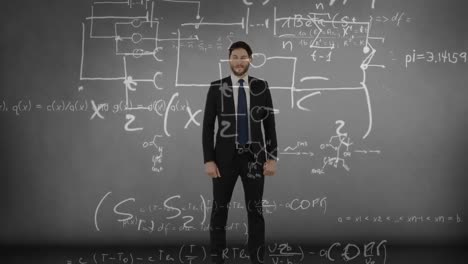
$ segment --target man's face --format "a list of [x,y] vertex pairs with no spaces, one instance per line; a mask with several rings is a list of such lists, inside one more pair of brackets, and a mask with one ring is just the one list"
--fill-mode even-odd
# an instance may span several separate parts
[[240,77],[242,76],[248,71],[251,60],[246,50],[242,48],[238,48],[233,50],[232,51],[229,60],[231,70],[236,76]]

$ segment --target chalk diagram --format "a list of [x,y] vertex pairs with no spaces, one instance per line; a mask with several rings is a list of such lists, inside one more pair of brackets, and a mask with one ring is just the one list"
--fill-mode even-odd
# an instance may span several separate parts
[[[174,104],[184,87],[208,87],[210,82],[202,80],[198,82],[193,81],[201,69],[187,54],[201,57],[210,62],[202,65],[212,65],[219,74],[220,78],[228,74],[227,68],[228,62],[225,52],[233,40],[247,36],[252,31],[262,31],[275,40],[285,54],[299,50],[303,56],[281,55],[258,52],[253,54],[254,60],[250,67],[257,69],[271,65],[281,65],[289,77],[283,78],[285,83],[270,83],[270,90],[289,90],[290,108],[306,112],[311,110],[305,105],[311,98],[324,92],[341,91],[363,92],[367,111],[367,127],[361,139],[365,139],[371,132],[373,116],[368,84],[368,68],[385,68],[385,65],[372,64],[377,51],[374,47],[373,42],[384,43],[384,37],[370,36],[372,21],[360,21],[353,17],[325,12],[323,3],[310,4],[313,11],[306,14],[280,15],[282,10],[268,0],[257,3],[246,1],[239,4],[244,13],[234,14],[234,21],[230,17],[223,21],[215,21],[203,16],[202,1],[166,0],[129,0],[127,1],[94,1],[91,6],[91,15],[85,18],[82,24],[82,31],[80,81],[100,81],[118,83],[123,88],[124,108],[127,122],[124,127],[128,131],[140,131],[144,127],[132,127],[136,111],[158,111],[157,103],[146,105],[136,102],[134,97],[141,85],[151,85],[155,94],[170,87],[175,87],[177,91],[165,102],[160,115],[164,120],[164,134],[158,134],[144,143],[143,147],[154,146],[156,152],[152,159],[154,172],[162,172],[163,147],[155,141],[171,135],[167,125],[169,112],[174,111]],[[338,85],[343,82],[334,82],[335,76],[318,73],[313,75],[298,66],[308,62],[320,62],[325,64],[338,59],[334,54],[348,47],[357,48],[361,51],[353,73],[358,73],[359,77],[352,85]],[[103,44],[111,59],[116,64],[112,73],[101,71],[96,67],[91,67],[85,62],[91,58],[87,51],[92,49],[91,45],[95,45],[103,50]],[[321,147],[330,148],[346,154],[352,144],[347,136],[337,134]],[[182,110],[188,117],[184,129],[200,126],[202,109],[191,109],[188,98]],[[192,15],[183,18],[177,17],[175,24],[168,24],[167,10],[181,10]],[[345,160],[338,156],[328,157],[323,168],[328,165],[338,166],[350,170]],[[261,14],[251,15],[251,9],[255,5],[264,8]],[[262,165],[257,162],[258,153],[253,153],[256,160],[249,166],[254,169]],[[149,71],[141,71],[141,67],[147,67],[148,63],[152,66]],[[164,72],[168,64],[175,67],[169,71]],[[176,56],[164,56],[169,52],[173,52]],[[326,4],[333,5],[335,0]],[[261,142],[250,142],[255,145]],[[373,9],[375,1],[371,1]],[[252,174],[252,178],[260,175]],[[338,141],[337,145],[331,141]]]

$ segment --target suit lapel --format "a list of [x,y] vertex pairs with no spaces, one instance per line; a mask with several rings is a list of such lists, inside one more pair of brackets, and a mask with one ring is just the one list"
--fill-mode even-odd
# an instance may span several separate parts
[[249,123],[249,141],[252,141],[252,129],[253,122],[252,115],[252,108],[254,107],[255,103],[255,97],[251,94],[254,94],[253,91],[254,88],[253,85],[254,82],[252,77],[250,76],[248,76],[249,95],[249,101],[250,99],[249,106],[249,113],[248,117]]
[[233,91],[231,78],[228,76],[222,80],[221,86],[221,96],[222,108],[221,110],[222,114],[227,115],[234,114],[235,109],[234,106]]
[[[250,116],[250,113],[252,113],[252,109],[254,105],[255,101],[254,97],[252,96],[254,87],[253,86],[252,84],[254,83],[253,80],[254,79],[250,76],[248,76],[249,93],[249,98],[250,102],[249,109],[249,118]],[[249,119],[249,125],[251,120],[251,118],[250,117]]]

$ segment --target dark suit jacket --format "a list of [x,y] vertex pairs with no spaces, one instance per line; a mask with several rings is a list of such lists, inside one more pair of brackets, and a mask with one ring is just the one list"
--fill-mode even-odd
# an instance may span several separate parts
[[[233,161],[236,150],[235,144],[236,140],[236,122],[233,92],[231,77],[228,77],[212,82],[207,95],[204,114],[202,138],[204,162],[213,161],[221,168],[231,168],[234,166]],[[260,165],[257,171],[263,171],[263,163],[268,159],[277,159],[277,141],[272,100],[270,90],[266,81],[254,77],[248,76],[250,91],[249,121],[250,131],[249,143],[251,143],[250,150],[256,162]],[[218,129],[216,135],[216,144],[214,141],[214,130],[216,117],[218,121]],[[262,124],[265,134],[265,139],[262,132]]]

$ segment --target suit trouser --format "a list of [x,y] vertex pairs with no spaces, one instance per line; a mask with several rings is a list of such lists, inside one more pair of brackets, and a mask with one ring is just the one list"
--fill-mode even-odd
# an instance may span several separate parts
[[237,179],[240,174],[244,190],[245,204],[247,210],[248,222],[248,249],[250,261],[254,263],[264,262],[265,242],[265,224],[263,214],[262,200],[264,187],[264,176],[262,171],[261,177],[254,177],[248,174],[248,167],[249,161],[254,161],[252,156],[249,152],[242,154],[237,154],[234,160],[235,167],[233,171],[225,172],[220,169],[221,177],[216,178],[212,178],[213,186],[213,203],[210,222],[210,236],[212,261],[215,263],[222,263],[222,253],[226,246],[226,227],[228,215],[228,208]]

